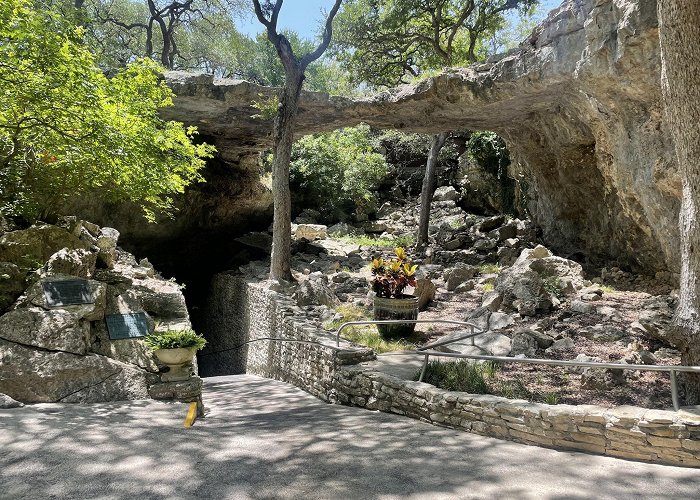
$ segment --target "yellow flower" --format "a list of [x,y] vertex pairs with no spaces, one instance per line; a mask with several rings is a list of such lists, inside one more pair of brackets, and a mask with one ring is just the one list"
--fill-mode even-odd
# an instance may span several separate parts
[[403,247],[397,247],[395,250],[396,256],[397,254],[398,259],[402,261],[407,259],[407,256]]
[[378,269],[383,266],[383,259],[375,259],[372,261],[371,268],[375,270]]
[[417,265],[404,264],[403,267],[404,274],[407,276],[411,276],[414,275],[418,267]]
[[393,261],[390,263],[390,267],[391,271],[395,272],[399,272],[401,268],[401,262],[397,260],[398,261]]

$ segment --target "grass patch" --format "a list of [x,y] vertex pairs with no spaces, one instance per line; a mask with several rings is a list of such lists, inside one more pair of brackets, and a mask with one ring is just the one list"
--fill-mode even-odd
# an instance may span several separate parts
[[484,293],[488,293],[494,291],[495,287],[493,283],[486,283],[482,286],[482,290]]
[[612,293],[617,291],[613,286],[607,285],[602,285],[599,287],[602,292],[607,293]]
[[550,276],[542,279],[544,288],[549,294],[561,299],[565,297],[565,295],[563,292],[563,287],[560,278],[556,276]]
[[360,246],[365,246],[379,248],[384,248],[409,247],[415,242],[415,238],[412,236],[400,236],[393,240],[379,239],[381,238],[365,235],[351,235],[335,236],[331,235],[336,239],[348,243]]
[[[534,402],[541,402],[552,405],[558,404],[559,398],[555,393],[546,393],[542,394],[530,391],[520,379],[506,380],[498,376],[501,370],[501,365],[495,362],[478,363],[471,361],[441,362],[436,360],[429,363],[423,381],[445,390],[464,392],[472,394],[487,394],[499,396],[511,399],[523,399]],[[418,380],[419,372],[413,379]]]
[[[341,334],[341,337],[353,343],[371,348],[377,353],[381,353],[415,349],[419,340],[417,336],[412,338],[388,341],[382,338],[379,334],[375,325],[356,325],[345,328]],[[336,331],[343,323],[354,321],[371,320],[372,316],[368,310],[361,307],[346,305],[341,305],[336,308],[336,312],[340,313],[343,317],[342,319],[324,323],[323,326],[326,330]]]
[[489,263],[485,264],[480,264],[479,269],[480,274],[499,274],[502,269],[502,265],[495,263]]

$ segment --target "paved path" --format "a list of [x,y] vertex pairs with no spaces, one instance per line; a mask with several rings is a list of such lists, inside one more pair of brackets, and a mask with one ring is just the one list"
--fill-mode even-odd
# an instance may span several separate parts
[[239,498],[349,499],[358,498],[538,498],[671,498],[688,499],[700,497],[700,470],[651,465],[577,453],[552,451],[446,429],[406,418],[347,407],[327,405],[289,385],[251,376],[232,376],[206,379],[205,401],[210,405],[209,414],[190,429],[181,428],[187,406],[149,401],[85,405],[51,404],[0,411],[0,498],[132,499]]

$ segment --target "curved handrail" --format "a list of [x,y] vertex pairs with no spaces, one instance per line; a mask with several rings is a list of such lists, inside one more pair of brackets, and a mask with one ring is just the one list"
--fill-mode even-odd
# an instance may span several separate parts
[[[415,320],[372,320],[352,321],[341,324],[336,331],[336,347],[339,347],[340,332],[349,326],[360,325],[395,324],[413,324],[432,323],[451,324],[461,326],[469,326],[472,332],[463,338],[473,337],[471,338],[486,332],[482,331],[475,333],[474,328],[480,328],[475,324],[470,322],[453,320],[432,319],[430,320],[425,319],[421,320],[417,319]],[[427,346],[422,346],[425,348],[448,344],[463,339],[462,337],[457,339],[450,339],[441,343],[431,344]]]

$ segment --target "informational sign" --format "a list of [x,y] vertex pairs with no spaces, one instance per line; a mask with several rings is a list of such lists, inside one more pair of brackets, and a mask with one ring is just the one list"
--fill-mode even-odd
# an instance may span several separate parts
[[113,340],[118,340],[143,337],[149,334],[149,329],[146,314],[142,312],[138,313],[122,314],[114,314],[106,315],[105,318],[110,339]]
[[88,304],[94,303],[94,298],[89,284],[87,280],[78,279],[74,280],[66,280],[42,281],[42,286],[48,307],[58,307],[71,305]]

